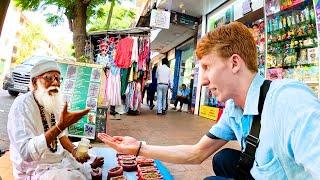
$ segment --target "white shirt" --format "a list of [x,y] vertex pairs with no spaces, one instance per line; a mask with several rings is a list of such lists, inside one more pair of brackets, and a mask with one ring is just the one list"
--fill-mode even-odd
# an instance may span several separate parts
[[[69,152],[64,149],[58,139],[57,149],[56,153],[52,153],[47,146],[44,130],[38,106],[36,103],[32,91],[17,97],[13,103],[10,109],[7,128],[10,141],[10,157],[13,164],[13,173],[16,179],[24,179],[29,176],[35,177],[37,175],[42,174],[49,169],[55,169],[68,168],[75,169],[80,168],[80,171],[91,177],[90,172],[91,170],[90,165],[85,163],[83,166],[74,159]],[[51,127],[49,113],[45,112],[49,127]],[[55,113],[56,121],[59,120],[59,115]],[[59,138],[65,135],[65,131],[58,136]],[[90,169],[90,171],[86,170],[84,173],[81,169]]]
[[134,62],[138,62],[139,58],[138,49],[138,37],[132,37],[133,41],[132,53],[131,57],[131,61],[132,63]]
[[170,68],[166,65],[160,65],[162,66],[158,67],[157,72],[157,83],[168,84],[169,86],[170,82]]

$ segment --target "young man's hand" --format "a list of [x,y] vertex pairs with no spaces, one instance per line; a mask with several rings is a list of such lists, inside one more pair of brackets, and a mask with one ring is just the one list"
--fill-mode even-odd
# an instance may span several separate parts
[[98,138],[104,142],[104,143],[117,151],[117,152],[127,154],[136,155],[137,152],[139,147],[140,142],[138,141],[134,138],[127,136],[116,136],[112,137],[104,133],[99,133],[98,136]]

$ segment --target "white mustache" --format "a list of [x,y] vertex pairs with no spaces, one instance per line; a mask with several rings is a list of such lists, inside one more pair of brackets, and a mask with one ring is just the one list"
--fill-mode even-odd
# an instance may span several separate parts
[[60,92],[60,88],[59,87],[51,86],[48,88],[47,87],[47,91],[56,90],[59,92]]

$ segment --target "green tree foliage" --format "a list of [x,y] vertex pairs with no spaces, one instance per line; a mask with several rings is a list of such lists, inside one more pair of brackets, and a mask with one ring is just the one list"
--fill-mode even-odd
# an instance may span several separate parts
[[53,6],[57,7],[57,13],[47,13],[47,21],[55,25],[61,23],[64,15],[67,17],[70,29],[73,33],[73,41],[75,48],[75,57],[78,58],[84,55],[84,51],[86,35],[86,27],[88,19],[95,14],[97,7],[106,3],[106,1],[115,1],[113,0],[14,0],[17,6],[22,8],[24,10],[35,10],[42,9],[44,10],[49,7]]
[[108,17],[104,15],[109,13],[112,3],[107,3],[99,6],[96,11],[95,15],[90,18],[89,21],[88,25],[89,31],[109,30],[120,29],[125,29],[130,27],[135,17],[135,10],[130,9],[126,8],[120,6],[119,3],[115,3],[115,4],[111,18],[110,26],[107,22],[108,22],[107,19]]
[[39,48],[42,41],[44,40],[45,36],[44,31],[41,25],[37,24],[27,24],[20,32],[20,34],[18,40],[19,42],[17,47],[17,51],[14,64],[15,63],[19,64],[23,62],[23,60],[29,57],[34,54],[35,51]]

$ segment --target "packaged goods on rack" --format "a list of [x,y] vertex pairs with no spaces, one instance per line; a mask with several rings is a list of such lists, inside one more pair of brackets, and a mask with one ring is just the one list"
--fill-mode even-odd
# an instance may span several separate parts
[[293,0],[294,1],[280,0],[266,0],[266,10],[267,16],[266,20],[267,36],[267,59],[266,57],[267,75],[267,79],[273,79],[292,78],[306,83],[318,94],[317,90],[319,85],[319,72],[318,39],[316,24],[315,10],[313,5],[313,1]]

